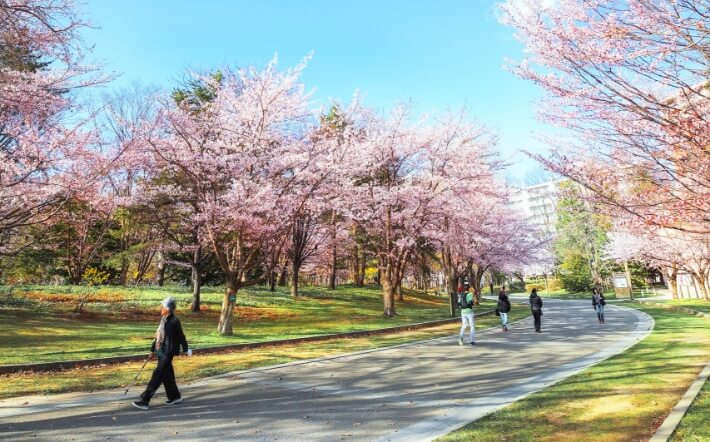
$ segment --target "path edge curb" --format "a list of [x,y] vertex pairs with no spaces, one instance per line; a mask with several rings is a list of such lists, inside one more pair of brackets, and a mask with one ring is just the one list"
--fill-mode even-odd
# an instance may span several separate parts
[[690,407],[701,391],[705,383],[710,376],[710,360],[706,365],[693,382],[685,393],[671,411],[649,441],[650,442],[665,442],[669,441],[671,437],[687,412]]

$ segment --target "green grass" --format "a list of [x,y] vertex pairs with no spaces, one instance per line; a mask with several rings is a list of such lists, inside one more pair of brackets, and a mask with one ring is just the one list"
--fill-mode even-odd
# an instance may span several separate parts
[[701,312],[710,314],[710,302],[703,299],[682,299],[680,300],[666,301],[667,304],[676,306],[683,307]]
[[710,419],[707,418],[710,416],[710,382],[706,381],[703,388],[691,405],[688,411],[676,429],[670,440],[674,442],[700,442],[710,440]]
[[[178,298],[178,314],[191,346],[199,347],[300,337],[357,330],[367,330],[445,318],[449,317],[447,298],[406,291],[404,301],[396,303],[397,317],[390,319],[382,315],[382,296],[380,288],[344,286],[332,291],[319,287],[303,287],[301,299],[293,300],[285,287],[273,293],[266,288],[256,287],[243,290],[238,293],[233,336],[221,336],[216,331],[223,293],[221,288],[206,287],[202,295],[203,311],[196,313],[190,312],[191,295],[186,288],[123,288],[111,287],[99,288],[27,286],[0,290],[0,364],[13,364],[94,358],[147,352],[153,338],[159,317],[158,303],[169,294]],[[73,314],[72,310],[83,295],[89,295],[83,314]],[[489,301],[478,308],[484,310],[494,308]]]
[[[325,341],[265,347],[212,354],[176,358],[175,363],[176,374],[180,385],[197,379],[238,370],[247,369],[363,350],[386,347],[405,343],[455,334],[461,325],[456,323],[437,327],[365,337],[340,339],[331,339]],[[46,373],[19,373],[0,376],[0,399],[27,395],[99,390],[127,386],[138,372],[142,362],[132,362]],[[493,315],[476,318],[476,329],[500,326],[499,318]],[[528,308],[514,308],[509,317],[511,322],[526,317],[528,313]],[[133,392],[139,391],[149,379],[151,370],[144,370]]]
[[[663,420],[710,358],[710,328],[707,320],[690,315],[678,314],[659,307],[633,305],[654,317],[656,325],[651,335],[628,350],[540,392],[533,394],[440,439],[444,441],[580,441],[608,442],[613,441],[647,440]],[[703,431],[707,431],[707,419],[708,400],[706,395],[692,416],[686,419],[685,428],[699,424]],[[696,425],[692,430],[694,435],[697,430]]]

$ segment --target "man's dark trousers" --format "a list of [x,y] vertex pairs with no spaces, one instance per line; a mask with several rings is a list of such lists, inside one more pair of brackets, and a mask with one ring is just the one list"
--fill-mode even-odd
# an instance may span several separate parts
[[539,332],[541,329],[541,320],[542,312],[540,311],[532,311],[532,312],[534,319],[534,323],[535,331]]
[[175,376],[172,364],[173,356],[166,356],[159,357],[157,366],[153,372],[152,377],[146,389],[140,396],[142,401],[149,403],[151,399],[161,384],[163,383],[168,400],[174,400],[180,398],[180,393],[176,384]]

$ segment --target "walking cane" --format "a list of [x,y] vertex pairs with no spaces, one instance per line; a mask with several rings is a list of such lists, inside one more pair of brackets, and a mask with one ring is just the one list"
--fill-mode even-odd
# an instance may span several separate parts
[[123,395],[125,396],[130,388],[135,384],[138,378],[147,364],[147,363],[150,359],[150,355],[145,361],[135,378],[133,380],[127,387]]

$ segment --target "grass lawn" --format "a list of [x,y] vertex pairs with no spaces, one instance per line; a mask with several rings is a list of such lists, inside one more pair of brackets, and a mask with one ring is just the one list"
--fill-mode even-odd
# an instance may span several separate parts
[[679,300],[667,301],[668,304],[671,305],[682,307],[710,314],[710,302],[703,299],[683,299]]
[[[191,296],[187,288],[124,288],[112,287],[98,288],[34,286],[6,288],[0,294],[0,364],[6,364],[83,359],[148,352],[159,319],[158,304],[167,294],[178,298],[178,314],[191,346],[196,348],[224,344],[273,340],[331,333],[373,329],[445,318],[449,317],[447,298],[406,291],[404,302],[396,302],[397,318],[389,319],[382,315],[382,295],[380,288],[344,286],[332,291],[319,287],[302,287],[302,297],[294,301],[286,288],[280,288],[274,293],[259,287],[246,289],[238,293],[233,336],[221,336],[216,331],[222,299],[222,288],[206,287],[202,296],[203,310],[197,314],[189,311]],[[82,314],[71,313],[80,298],[86,295],[87,302]],[[493,302],[480,305],[479,310],[493,309]]]
[[[547,389],[529,396],[444,437],[441,441],[589,441],[600,442],[646,440],[652,435],[710,358],[710,328],[707,320],[690,315],[678,314],[662,308],[643,305],[633,306],[654,317],[656,325],[651,335],[623,353],[600,363]],[[697,411],[685,420],[686,429],[691,424],[693,436],[700,439],[682,438],[677,440],[709,440],[707,412],[709,403],[707,396],[697,405]],[[687,421],[694,415],[693,422]]]
[[[431,328],[366,337],[331,340],[285,346],[275,346],[205,355],[196,355],[192,357],[177,357],[174,364],[178,381],[181,385],[193,380],[237,370],[253,368],[307,359],[395,345],[410,342],[455,334],[459,328],[459,323]],[[20,373],[0,376],[0,399],[4,398],[36,394],[46,394],[77,391],[89,391],[127,386],[139,370],[142,362],[132,362],[98,367],[89,367],[49,373]],[[476,323],[477,328],[499,327],[499,317],[490,315],[477,318]],[[149,379],[152,369],[146,369],[132,391],[133,395],[137,394]],[[511,322],[526,317],[529,313],[528,308],[518,308],[514,307],[509,317]]]
[[672,436],[670,440],[674,442],[701,442],[710,440],[710,382],[706,382],[703,388],[694,401]]

